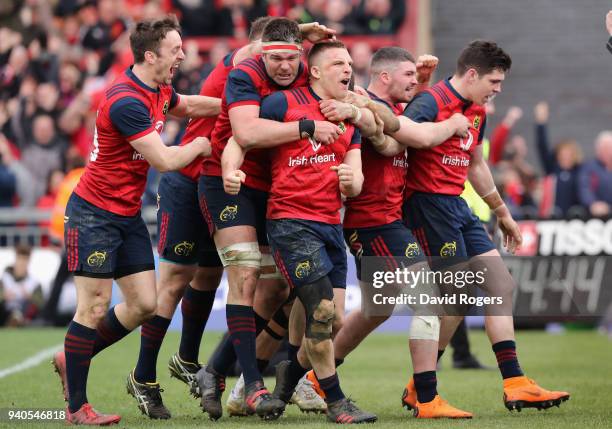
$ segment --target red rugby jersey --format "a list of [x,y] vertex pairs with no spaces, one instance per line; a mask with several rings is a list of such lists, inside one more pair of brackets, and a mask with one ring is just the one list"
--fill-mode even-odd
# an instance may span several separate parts
[[409,197],[413,192],[453,195],[460,195],[463,191],[473,151],[482,142],[486,123],[486,116],[484,106],[477,105],[463,98],[451,85],[448,78],[417,95],[406,108],[404,115],[417,122],[439,122],[447,119],[455,113],[463,113],[472,124],[467,139],[454,136],[438,146],[427,150],[419,150],[409,149],[408,154],[408,161],[410,168],[407,176],[405,197]]
[[[349,198],[345,201],[345,215],[343,221],[343,228],[358,228],[371,227],[389,224],[402,218],[402,209],[403,195],[406,178],[406,171],[408,166],[405,151],[393,157],[384,156],[377,152],[365,137],[362,141],[362,165],[364,180],[362,191],[357,197]],[[368,93],[373,100],[384,104],[388,107],[397,115],[401,115],[403,111],[403,105],[397,104],[392,106],[372,93]]]
[[[267,219],[300,219],[335,224],[340,224],[341,197],[337,173],[329,168],[343,162],[346,153],[350,150],[359,149],[361,145],[361,137],[359,132],[351,123],[340,123],[345,132],[332,144],[326,146],[311,139],[303,139],[280,145],[270,150],[272,182],[268,201]],[[306,119],[325,121],[325,117],[320,111],[319,103],[320,99],[309,87],[302,87],[273,94],[264,100],[261,107],[261,117],[285,122]]]
[[[200,95],[218,98],[222,98],[223,94],[223,90],[228,76],[233,67],[233,60],[237,49],[223,58],[215,67],[208,76],[202,85]],[[188,124],[180,144],[182,146],[192,141],[197,137],[206,137],[210,139],[217,117],[216,115],[210,117],[206,117],[191,119]],[[205,157],[199,156],[191,163],[179,172],[196,182],[200,176],[201,164]]]
[[133,148],[129,142],[155,131],[161,133],[163,129],[167,112],[178,104],[179,98],[171,85],[161,85],[156,89],[149,87],[136,77],[130,68],[116,79],[106,90],[98,108],[93,146],[89,162],[74,192],[87,201],[100,208],[122,216],[134,216],[139,212],[147,176],[149,164],[142,155]]
[[[245,105],[260,105],[263,99],[274,92],[289,88],[305,86],[308,82],[308,71],[304,63],[301,64],[295,81],[287,87],[280,87],[268,76],[262,58],[258,56],[245,60],[236,66],[229,74],[222,99],[222,107],[212,134],[212,155],[203,161],[201,175],[222,176],[221,163],[221,156],[228,140],[233,135],[228,111],[235,107]],[[268,191],[270,187],[270,174],[268,154],[265,150],[255,149],[248,152],[241,168],[246,174],[245,185],[258,190]]]

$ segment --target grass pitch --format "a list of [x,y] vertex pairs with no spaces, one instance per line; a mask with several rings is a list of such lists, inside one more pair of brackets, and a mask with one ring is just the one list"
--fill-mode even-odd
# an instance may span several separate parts
[[[570,428],[612,428],[612,342],[606,337],[593,332],[570,332],[559,335],[551,335],[539,332],[518,332],[517,337],[519,359],[524,372],[546,388],[570,391],[571,399],[558,408],[541,411],[531,409],[510,413],[503,407],[501,377],[496,369],[488,371],[452,370],[449,355],[444,356],[438,376],[438,391],[452,404],[475,414],[474,420],[454,421],[423,421],[414,419],[410,413],[400,407],[401,393],[411,371],[406,335],[375,334],[368,338],[346,361],[339,371],[343,390],[363,408],[376,413],[379,418],[375,428],[419,427],[424,428]],[[168,359],[178,348],[179,336],[178,332],[169,332],[160,353],[158,379],[164,389],[163,400],[174,415],[169,421],[153,421],[141,415],[134,399],[126,394],[125,378],[136,362],[139,345],[139,333],[134,333],[95,358],[90,371],[88,398],[99,411],[120,414],[123,418],[119,427],[142,428],[217,427],[222,428],[277,427],[332,428],[323,415],[303,414],[294,406],[289,406],[284,416],[275,422],[265,422],[256,417],[244,418],[230,418],[226,416],[216,422],[209,421],[201,411],[197,401],[190,396],[182,383],[170,378],[166,366]],[[48,361],[37,366],[0,379],[0,408],[64,408],[59,380]],[[0,370],[10,367],[46,348],[63,342],[65,331],[58,329],[4,330],[0,330]],[[485,334],[478,331],[470,334],[473,351],[485,364],[495,367],[495,359]],[[10,422],[2,420],[0,427],[61,427],[64,422]],[[206,333],[200,357],[207,358],[220,337],[220,333]],[[229,379],[225,399],[235,380]],[[267,380],[268,387],[273,388],[274,380]]]

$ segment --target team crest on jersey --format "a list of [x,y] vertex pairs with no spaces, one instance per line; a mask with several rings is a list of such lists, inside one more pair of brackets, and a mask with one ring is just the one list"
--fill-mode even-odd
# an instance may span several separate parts
[[468,130],[468,138],[466,139],[465,140],[462,136],[460,139],[460,148],[465,151],[469,150],[473,143],[474,139],[473,135]]
[[164,103],[162,111],[163,115],[166,115],[168,113],[169,107],[169,103],[167,99]]
[[338,123],[338,127],[340,128],[341,132],[341,134],[344,134],[346,131],[346,126],[343,121],[342,121]]
[[474,129],[478,129],[480,125],[481,121],[481,117],[478,115],[474,117],[473,123],[473,127]]
[[101,267],[104,263],[106,259],[107,253],[108,252],[95,251],[89,255],[87,259],[87,264],[92,267]]
[[305,278],[305,277],[309,276],[311,272],[311,268],[310,261],[305,261],[298,264],[295,270],[295,277],[299,279]]
[[416,257],[420,254],[420,250],[418,244],[415,242],[411,242],[413,243],[409,243],[405,251],[405,256],[408,258],[412,258]]
[[194,248],[194,242],[192,242],[184,241],[174,246],[174,253],[179,256],[189,256],[192,252]]
[[235,219],[238,212],[238,205],[236,204],[237,205],[229,206],[229,205],[224,208],[220,214],[220,220],[224,222]]
[[457,246],[456,241],[451,241],[453,242],[446,242],[442,247],[440,251],[440,255],[443,259],[444,258],[452,257],[456,255]]
[[308,138],[310,139],[308,139],[311,145],[314,152],[317,152],[321,147],[321,143],[318,142],[311,137]]

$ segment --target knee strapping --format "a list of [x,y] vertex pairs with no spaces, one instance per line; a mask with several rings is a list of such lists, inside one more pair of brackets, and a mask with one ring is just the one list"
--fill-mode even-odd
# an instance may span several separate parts
[[335,314],[335,308],[333,300],[333,287],[328,277],[323,277],[316,282],[298,287],[296,292],[305,309],[306,315],[306,338],[321,340],[331,339],[332,327]]
[[278,269],[274,260],[271,254],[265,253],[261,255],[261,268],[260,279],[283,279],[282,275]]
[[237,243],[230,245],[218,250],[219,257],[224,267],[231,266],[243,266],[255,268],[260,268],[262,256],[260,252],[258,243],[254,242],[245,242],[241,243]]
[[409,334],[409,338],[412,340],[428,340],[439,341],[440,321],[438,316],[420,316],[416,315],[413,316]]

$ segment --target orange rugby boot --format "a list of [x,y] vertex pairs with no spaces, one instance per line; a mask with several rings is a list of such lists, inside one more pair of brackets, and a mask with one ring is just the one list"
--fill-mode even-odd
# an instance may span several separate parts
[[549,391],[539,386],[532,380],[524,376],[518,376],[505,379],[503,384],[504,388],[504,403],[507,409],[511,411],[515,409],[520,412],[524,408],[535,408],[539,410],[549,408],[553,406],[558,406],[563,402],[569,400],[570,396],[569,392],[557,391]]
[[413,377],[411,377],[406,385],[402,395],[402,406],[408,410],[412,410],[416,407],[417,401],[417,395]]
[[324,391],[322,390],[320,386],[317,378],[313,370],[311,370],[306,373],[306,379],[310,381],[312,384],[312,386],[315,391],[321,398],[325,399],[326,396]]
[[414,415],[416,418],[429,419],[443,418],[460,419],[472,419],[473,414],[454,407],[449,404],[438,395],[436,395],[432,401],[425,403],[420,403],[417,401],[414,410]]

